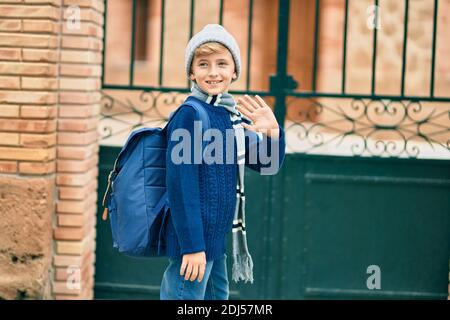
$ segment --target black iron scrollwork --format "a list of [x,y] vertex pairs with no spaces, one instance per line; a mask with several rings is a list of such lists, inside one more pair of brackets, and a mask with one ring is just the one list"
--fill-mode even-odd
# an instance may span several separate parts
[[153,127],[158,126],[162,126],[167,122],[169,114],[184,101],[187,95],[179,92],[142,91],[136,99],[138,101],[133,102],[129,95],[122,99],[115,95],[102,91],[101,106],[101,114],[99,132],[101,136],[100,141],[117,136],[117,135],[131,133],[134,129],[150,125]]
[[[338,105],[332,106],[326,105],[319,99],[311,99],[307,108],[303,108],[293,116],[287,118],[288,122],[286,129],[287,137],[290,133],[296,135],[296,139],[288,139],[288,147],[295,151],[300,149],[305,153],[309,153],[323,146],[333,146],[337,151],[345,140],[353,156],[361,156],[418,157],[425,146],[436,152],[450,152],[450,109],[446,106],[433,107],[429,106],[424,107],[420,101],[396,101],[352,99],[347,109]],[[291,100],[288,105],[294,101]]]

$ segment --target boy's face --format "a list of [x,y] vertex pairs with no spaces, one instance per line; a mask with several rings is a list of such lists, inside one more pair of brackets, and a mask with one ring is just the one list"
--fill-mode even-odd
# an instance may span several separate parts
[[193,59],[190,77],[191,80],[195,80],[199,87],[205,92],[211,95],[216,95],[228,91],[231,81],[236,78],[235,65],[231,53],[225,49],[224,50],[207,55],[198,55]]

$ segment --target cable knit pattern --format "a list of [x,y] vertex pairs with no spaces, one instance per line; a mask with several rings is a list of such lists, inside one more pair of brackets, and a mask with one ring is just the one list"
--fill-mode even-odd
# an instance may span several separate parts
[[[226,233],[231,231],[236,202],[237,166],[236,146],[234,144],[234,164],[226,164],[226,143],[224,139],[221,154],[223,163],[203,164],[174,164],[170,156],[174,147],[182,141],[170,141],[171,134],[175,129],[183,128],[189,131],[192,138],[194,134],[194,122],[197,118],[194,109],[188,106],[181,106],[181,110],[175,115],[168,127],[168,143],[166,169],[166,181],[170,206],[170,211],[166,233],[167,247],[167,253],[169,257],[176,258],[184,254],[205,251],[207,261],[213,260],[224,254],[226,250]],[[222,137],[226,137],[226,129],[233,131],[231,120],[227,110],[201,101],[209,116],[211,128],[220,130]],[[247,166],[254,170],[260,171],[262,164]],[[284,140],[284,131],[280,126],[280,137]],[[282,149],[282,160],[284,157],[284,143]],[[193,151],[191,157],[193,162]]]

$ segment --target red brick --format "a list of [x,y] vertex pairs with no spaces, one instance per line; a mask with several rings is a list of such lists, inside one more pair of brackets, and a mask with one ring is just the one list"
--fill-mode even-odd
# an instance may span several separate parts
[[10,18],[19,18],[23,17],[28,18],[47,18],[55,20],[59,19],[59,13],[58,9],[52,6],[40,6],[14,5],[0,4],[0,16],[6,16]]
[[[93,274],[93,269],[94,265],[93,259],[94,253],[90,251],[84,255],[81,259],[78,259],[77,263],[65,263],[65,265],[54,265],[58,271],[55,275],[55,280],[66,280],[68,275],[74,272],[79,270],[81,273],[81,278],[85,278],[86,282],[89,282],[89,276]],[[66,260],[71,261],[65,258],[63,259]],[[70,257],[68,256],[62,256],[65,257]]]
[[59,108],[59,117],[64,118],[88,118],[100,114],[100,108],[102,107],[98,104],[94,104],[90,105],[61,105]]
[[98,92],[75,92],[70,91],[66,92],[61,92],[60,95],[60,103],[65,104],[92,104],[97,103],[99,102],[101,98],[101,94]]
[[56,120],[29,120],[15,119],[11,119],[8,121],[0,121],[0,130],[3,131],[27,132],[43,133],[44,132],[54,132],[56,129]]
[[90,78],[75,78],[61,77],[60,82],[60,86],[61,90],[85,91],[90,91],[99,90],[101,87],[100,83],[100,79]]
[[83,186],[89,183],[92,179],[96,179],[98,175],[98,167],[96,167],[85,173],[79,174],[72,173],[68,174],[58,173],[57,175],[56,182],[57,180],[57,185],[74,186]]
[[72,50],[62,49],[61,52],[61,62],[76,63],[83,63],[97,65],[101,65],[102,61],[102,54],[99,52],[88,51]]
[[85,234],[83,227],[58,227],[54,232],[54,239],[59,240],[81,240],[84,238]]
[[63,282],[58,281],[54,281],[52,285],[53,293],[66,294],[78,294],[81,292],[81,288],[83,285],[83,283],[80,283],[80,289],[75,289],[75,287],[69,287],[66,281],[61,281]]
[[[80,291],[76,294],[72,294],[75,292],[59,292],[55,296],[56,299],[92,299],[93,288],[94,278],[94,271],[93,266],[87,265],[81,270],[80,269],[80,274],[77,274],[76,277],[80,277],[82,279],[73,278],[69,278],[68,275],[64,276],[63,273],[59,274],[60,277],[64,277],[70,280],[75,281],[77,280],[80,281],[80,287],[79,285]],[[73,270],[65,271],[68,272],[73,273]],[[79,270],[75,270],[76,273]],[[68,287],[66,284],[66,288]],[[60,282],[62,281],[57,281]]]
[[55,104],[57,101],[57,94],[53,92],[49,92],[29,91],[25,93],[20,91],[9,91],[5,90],[0,92],[0,104],[3,103],[29,104],[44,104],[46,105],[51,104]]
[[56,35],[31,34],[9,33],[0,33],[0,46],[11,47],[20,47],[43,48],[58,48],[58,39]]
[[65,187],[61,186],[59,189],[59,198],[62,200],[82,200],[92,194],[96,192],[98,184],[96,180],[93,180],[90,184],[85,186],[79,187]]
[[[19,116],[19,105],[14,105],[0,104],[0,117],[5,118],[18,118]],[[5,121],[7,120],[1,119],[0,120],[1,121]]]
[[60,7],[62,4],[62,0],[24,0],[25,3],[36,4],[48,4],[53,5],[57,7]]
[[72,241],[66,240],[68,241],[58,240],[55,241],[56,247],[56,254],[75,255],[82,255],[89,251],[95,250],[95,229],[92,229],[90,234],[81,241],[72,240]]
[[45,163],[41,162],[20,162],[19,167],[19,172],[23,174],[47,174],[54,173],[55,171],[55,162],[53,161]]
[[56,205],[56,209],[57,213],[79,214],[83,214],[91,205],[95,205],[97,199],[97,195],[95,193],[80,201],[60,200]]
[[0,173],[16,173],[18,168],[18,165],[16,161],[0,161]]
[[63,26],[63,34],[66,35],[72,35],[87,36],[99,38],[102,38],[103,34],[103,30],[100,26],[90,22],[83,22],[85,23],[80,23],[80,27],[79,28],[75,28],[71,26],[71,24],[64,23]]
[[0,89],[19,89],[20,87],[20,79],[19,77],[5,76],[0,76]]
[[7,62],[0,64],[0,74],[23,75],[28,75],[39,76],[37,75],[46,76],[57,76],[57,68],[55,65],[47,63],[29,63],[23,62],[17,63],[19,62]]
[[23,20],[22,25],[23,30],[24,32],[35,33],[58,33],[58,26],[57,22],[48,20]]
[[57,51],[55,50],[48,50],[32,49],[28,49],[24,48],[23,51],[23,60],[26,61],[47,62],[56,62],[57,60]]
[[20,31],[21,29],[21,21],[17,19],[10,19],[6,20],[6,19],[4,20],[0,20],[0,31],[8,31],[6,32]]
[[41,149],[24,148],[10,147],[0,147],[0,159],[9,160],[37,161],[43,162],[48,161],[55,159],[55,148]]
[[58,160],[57,163],[57,171],[60,172],[72,172],[77,173],[84,172],[93,167],[97,165],[98,161],[98,157],[94,156],[89,159],[83,160]]
[[30,147],[34,148],[39,147],[48,147],[52,146],[56,144],[56,133],[46,134],[29,134],[21,133],[20,136],[20,145],[24,147]]
[[56,117],[57,110],[56,106],[29,106],[25,105],[21,107],[20,112],[20,117],[23,118],[46,119],[52,119]]
[[83,262],[91,253],[87,252],[84,256],[60,255],[54,255],[53,258],[53,264],[56,266],[81,266]]
[[103,1],[89,0],[64,0],[64,6],[76,5],[80,7],[85,7],[92,8],[101,13],[103,13],[104,9],[104,6]]
[[84,264],[81,268],[77,266],[56,267],[55,272],[55,280],[58,281],[66,281],[69,277],[70,275],[74,275],[74,272],[77,272],[79,269],[81,281],[81,279],[89,277],[89,272],[90,272],[88,264]]
[[12,48],[0,48],[0,60],[9,61],[16,61],[20,60],[20,55],[21,57],[20,50],[22,49]]
[[98,137],[98,132],[95,130],[87,132],[79,133],[60,132],[58,136],[58,144],[61,145],[87,145],[97,141]]
[[6,133],[0,132],[0,145],[14,146],[18,146],[19,145],[20,137],[18,133]]
[[36,77],[22,77],[22,89],[46,90],[54,90],[58,89],[58,81],[56,78]]
[[88,77],[100,77],[101,75],[101,66],[97,65],[72,64],[61,64],[60,69],[60,75],[63,76],[67,76]]
[[[82,22],[85,21],[89,21],[94,23],[97,25],[102,26],[103,24],[103,14],[91,8],[85,8],[81,7],[80,10],[80,18]],[[69,18],[68,17],[68,13],[67,15],[65,11],[64,18],[65,19]]]
[[86,222],[86,218],[84,215],[76,214],[58,214],[57,221],[58,219],[58,226],[79,227],[83,227]]
[[82,160],[90,157],[94,154],[98,154],[99,148],[98,144],[90,144],[92,145],[78,147],[74,146],[58,146],[57,150],[57,154],[59,159],[67,159]]
[[92,118],[90,119],[86,119],[81,121],[80,119],[60,119],[58,122],[58,130],[61,131],[70,132],[68,131],[77,132],[83,132],[90,131],[98,127],[98,119],[96,118]]

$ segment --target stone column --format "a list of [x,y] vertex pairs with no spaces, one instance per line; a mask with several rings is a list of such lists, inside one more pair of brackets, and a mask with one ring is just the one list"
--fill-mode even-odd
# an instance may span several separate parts
[[59,100],[56,181],[58,193],[54,231],[55,248],[53,293],[56,299],[93,299],[96,210],[97,198],[98,154],[97,130],[100,100],[102,51],[104,3],[100,0],[64,0],[62,13],[61,36],[61,47],[59,59]]
[[0,6],[0,206],[0,299],[51,299],[52,224],[52,217],[56,192],[55,180],[57,92],[58,20],[60,10],[58,1],[48,1],[40,3],[36,1],[23,1],[19,3],[4,1]]
[[2,1],[0,7],[0,298],[11,299],[92,299],[95,256],[95,237],[98,159],[97,126],[99,111],[103,14],[104,8],[102,0],[25,0],[20,1]]

